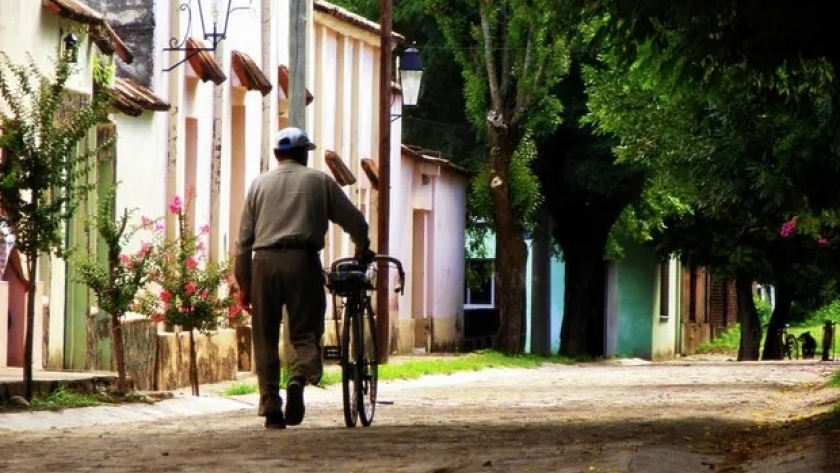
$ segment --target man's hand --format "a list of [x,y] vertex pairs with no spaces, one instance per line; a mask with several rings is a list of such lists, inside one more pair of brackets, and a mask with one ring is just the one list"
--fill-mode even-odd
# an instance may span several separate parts
[[364,265],[368,265],[372,263],[376,253],[369,248],[357,248],[355,258],[360,264]]
[[240,288],[238,294],[239,303],[243,309],[250,314],[251,312],[251,298],[250,289]]

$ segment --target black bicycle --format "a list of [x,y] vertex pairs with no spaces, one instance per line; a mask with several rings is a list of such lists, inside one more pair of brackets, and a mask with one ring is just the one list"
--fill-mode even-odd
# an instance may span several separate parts
[[340,258],[332,263],[327,279],[327,286],[333,296],[333,305],[336,312],[335,321],[343,320],[338,354],[342,371],[342,388],[345,423],[347,427],[355,427],[360,419],[362,426],[370,426],[374,416],[377,392],[379,358],[377,350],[376,321],[371,302],[371,292],[376,289],[376,267],[379,262],[385,262],[396,267],[400,280],[394,291],[403,295],[404,290],[405,274],[401,262],[396,258],[384,255],[376,255],[370,264],[361,264],[354,258]]

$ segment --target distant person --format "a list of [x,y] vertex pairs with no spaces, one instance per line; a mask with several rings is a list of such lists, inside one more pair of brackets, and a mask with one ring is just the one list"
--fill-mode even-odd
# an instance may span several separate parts
[[802,347],[803,359],[812,359],[815,357],[817,346],[817,342],[815,338],[808,332],[804,332],[799,338]]
[[[324,173],[307,167],[308,152],[316,148],[305,132],[297,128],[290,127],[279,131],[274,151],[278,166],[256,178],[249,188],[241,217],[236,251],[235,276],[240,288],[241,303],[248,311],[253,304],[252,329],[256,368],[260,389],[259,415],[265,417],[265,428],[282,429],[289,425],[299,425],[303,420],[305,409],[303,391],[307,384],[319,384],[323,371],[321,349],[326,307],[325,281],[319,253],[323,248],[329,221],[337,223],[349,234],[356,247],[356,257],[362,262],[371,262],[373,254],[369,248],[369,226],[363,214],[357,209],[335,181]],[[290,339],[296,355],[292,361],[292,375],[286,389],[287,399],[284,416],[280,391],[279,331],[284,305],[288,310]]]

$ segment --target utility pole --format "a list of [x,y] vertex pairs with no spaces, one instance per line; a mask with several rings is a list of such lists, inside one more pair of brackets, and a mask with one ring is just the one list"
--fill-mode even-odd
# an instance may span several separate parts
[[[272,5],[275,0],[262,0],[261,5],[261,53],[262,71],[267,77],[277,79],[276,51],[274,47],[275,39],[272,33],[274,24]],[[262,138],[260,158],[260,173],[268,170],[272,154],[273,144],[276,128],[276,116],[275,112],[276,98],[273,93],[265,95],[262,99]]]
[[[289,0],[289,83],[288,90],[289,110],[289,125],[306,131],[306,89],[309,9],[311,0]],[[281,359],[283,369],[290,369],[292,363],[296,356],[290,337],[288,329],[289,325],[288,312],[284,307],[282,318]]]
[[289,33],[290,31],[289,52],[290,61],[289,72],[289,125],[306,130],[306,84],[308,33],[307,23],[310,0],[290,0]]
[[[209,236],[208,253],[209,261],[214,262],[219,261],[220,249],[220,202],[222,171],[223,131],[225,109],[224,93],[225,87],[215,84],[213,90],[212,152],[211,164],[210,212],[209,217],[210,232]],[[213,38],[215,43],[214,58],[219,65],[225,65],[225,53],[224,42]],[[216,23],[219,10],[217,0],[212,1],[213,14],[213,23]],[[222,255],[227,250],[221,250]]]
[[[380,26],[381,32],[379,98],[379,169],[377,231],[377,252],[381,254],[389,254],[390,175],[391,135],[390,103],[391,95],[392,0],[380,0]],[[388,276],[388,264],[380,263],[377,273],[377,287],[376,302],[378,355],[381,363],[388,363],[390,351],[390,326]]]

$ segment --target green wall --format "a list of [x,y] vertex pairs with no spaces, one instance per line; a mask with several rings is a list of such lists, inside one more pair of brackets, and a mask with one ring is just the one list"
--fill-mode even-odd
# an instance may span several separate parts
[[617,267],[617,340],[616,351],[619,356],[628,356],[644,358],[650,358],[653,340],[652,319],[654,308],[654,299],[656,278],[655,267],[655,260],[652,251],[641,245],[635,244],[628,244],[625,248],[625,257],[615,263]]

